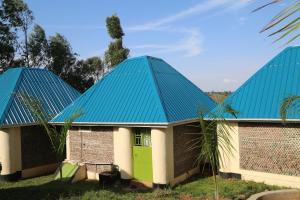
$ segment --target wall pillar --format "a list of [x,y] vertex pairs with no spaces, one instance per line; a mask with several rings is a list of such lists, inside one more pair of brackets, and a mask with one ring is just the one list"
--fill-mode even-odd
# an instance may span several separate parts
[[132,129],[130,128],[125,128],[119,127],[121,128],[114,128],[113,141],[114,139],[114,164],[118,165],[121,174],[121,178],[127,180],[132,179],[133,175],[133,169],[132,144]]
[[66,138],[66,161],[70,161],[71,154],[70,147],[70,130],[68,130]]
[[22,169],[21,147],[21,131],[19,127],[18,128],[2,129],[0,131],[0,161],[2,164],[2,170],[0,175],[0,179],[15,180],[19,178],[20,178]]
[[153,175],[153,181],[154,187],[159,187],[168,185],[170,182],[174,177],[174,168],[173,147],[173,134],[172,127],[163,129],[156,128],[152,128],[151,130],[152,148],[152,153]]
[[[231,153],[231,154],[227,152],[224,152],[223,149],[219,148],[220,153],[223,160],[220,170],[221,174],[222,175],[229,178],[235,177],[236,178],[240,178],[240,165],[239,146],[239,140],[238,127],[238,123],[234,122],[231,122],[227,125],[222,125],[224,126],[228,126],[227,129],[230,132],[231,142],[234,148]],[[222,126],[218,125],[218,130],[221,128],[221,127]]]

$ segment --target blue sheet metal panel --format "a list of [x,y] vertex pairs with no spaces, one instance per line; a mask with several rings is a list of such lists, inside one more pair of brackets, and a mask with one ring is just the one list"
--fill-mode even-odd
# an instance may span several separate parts
[[[248,80],[235,92],[224,101],[240,113],[236,116],[240,119],[280,119],[280,107],[284,98],[294,95],[300,95],[300,47],[288,47],[279,54],[263,67]],[[288,116],[289,119],[300,119],[300,112],[290,112]],[[228,118],[235,118],[228,114],[223,115]]]
[[75,121],[78,122],[141,122],[139,123],[148,122],[165,122],[167,121],[162,108],[158,95],[156,95],[155,86],[151,77],[150,71],[147,65],[148,64],[146,59],[140,58],[142,59],[133,59],[127,60],[122,63],[98,82],[93,87],[83,94],[81,98],[80,98],[67,108],[58,116],[52,121],[57,122],[62,122],[73,113],[79,111],[84,112],[82,116]]
[[4,74],[0,75],[0,125],[4,119],[6,113],[8,108],[7,107],[11,100],[12,102],[11,96],[13,93],[19,79],[20,74],[22,70],[19,68],[15,68],[17,69],[13,69],[6,71],[4,76]]
[[198,118],[199,116],[199,111],[203,112],[207,112],[215,107],[215,102],[209,97],[200,89],[191,82],[180,73],[173,68],[161,59],[150,58],[149,60],[151,64],[157,84],[162,102],[164,106],[169,122],[180,121],[182,120]]
[[142,57],[132,58],[125,61],[120,64],[112,71],[86,92],[77,100],[51,121],[54,122],[63,122],[75,112],[81,111],[84,114],[75,121],[79,123],[166,123],[198,117],[197,113],[197,109],[203,105],[210,110],[215,103],[199,89],[166,63],[160,59],[154,58],[147,56]]
[[18,79],[18,83],[15,85],[14,90],[11,96],[11,101],[9,105],[7,105],[7,111],[4,118],[3,117],[2,125],[9,126],[7,125],[27,124],[34,123],[35,121],[30,111],[24,106],[21,95],[25,94],[37,98],[41,103],[48,114],[53,117],[56,115],[68,105],[74,101],[75,99],[79,97],[80,93],[63,81],[58,77],[48,70],[38,69],[19,68],[21,72]]

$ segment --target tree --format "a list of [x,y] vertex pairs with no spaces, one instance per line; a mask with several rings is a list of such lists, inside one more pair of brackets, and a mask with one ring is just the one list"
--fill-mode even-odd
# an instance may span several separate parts
[[68,82],[74,87],[80,91],[83,92],[85,91],[92,86],[99,77],[101,74],[103,69],[103,65],[101,60],[100,57],[92,57],[85,60],[80,60],[75,63],[72,67],[68,74]]
[[0,65],[0,73],[2,73],[7,68],[10,66],[14,58],[15,53],[16,35],[12,32],[10,30],[9,26],[2,22],[2,19],[0,22]]
[[21,0],[3,0],[2,5],[4,13],[3,17],[8,21],[9,21],[12,27],[16,29],[20,29],[23,32],[24,36],[24,43],[26,44],[20,46],[22,50],[22,55],[25,59],[27,66],[29,66],[28,44],[27,34],[31,24],[32,24],[34,18],[32,12],[28,7],[26,3],[25,3]]
[[3,6],[1,4],[0,9],[0,56],[0,73],[1,73],[7,69],[11,64],[14,58],[15,54],[16,43],[17,43],[16,39],[16,35],[15,33],[11,31],[11,27],[10,24],[5,17]]
[[[206,115],[204,113],[206,112],[200,112],[199,120],[200,124],[201,133],[201,137],[193,140],[189,146],[188,150],[199,149],[199,154],[197,159],[199,163],[205,163],[209,162],[213,176],[215,191],[215,199],[218,200],[219,198],[219,191],[217,175],[220,167],[223,163],[224,159],[231,155],[235,149],[231,142],[232,138],[230,134],[231,132],[231,128],[226,120],[223,116],[224,113],[228,113],[233,115],[235,118],[237,112],[228,105],[223,104],[219,104],[217,108],[220,108],[215,112],[211,112]],[[222,150],[222,156],[220,150]]]
[[60,176],[60,180],[62,180],[62,163],[60,162],[64,159],[65,153],[66,143],[66,139],[68,131],[72,126],[72,124],[76,119],[82,115],[82,113],[80,112],[76,112],[71,115],[65,122],[62,128],[60,129],[48,123],[49,121],[52,117],[45,111],[41,102],[37,98],[29,96],[25,94],[22,94],[21,97],[22,101],[24,104],[30,111],[33,116],[37,122],[39,124],[44,128],[47,135],[50,141],[53,150],[56,156],[57,162],[61,163],[59,166]]
[[[273,31],[267,36],[269,37],[273,36],[277,36],[277,37],[274,42],[276,42],[280,41],[285,38],[289,37],[285,44],[286,45],[294,41],[299,38],[300,34],[300,33],[297,32],[300,26],[300,18],[298,12],[299,14],[300,8],[300,2],[295,0],[292,4],[284,9],[276,15],[273,18],[261,31],[261,33],[271,30]],[[271,5],[276,4],[283,1],[284,0],[273,0],[263,5],[253,11],[254,12],[256,12]]]
[[86,73],[88,76],[92,76],[95,81],[98,79],[103,72],[103,63],[100,57],[95,57],[97,56],[93,57],[92,57],[85,60],[84,63],[86,67]]
[[107,17],[106,20],[106,25],[109,35],[114,39],[119,39],[123,37],[124,35],[121,25],[119,17],[116,15],[112,15],[111,17]]
[[116,15],[112,15],[111,17],[107,17],[106,20],[106,26],[109,34],[114,41],[110,42],[108,49],[105,53],[104,59],[106,67],[110,68],[118,64],[124,60],[128,58],[129,53],[129,49],[123,47],[123,38],[124,34],[121,25],[119,17]]
[[40,26],[36,24],[33,29],[32,33],[29,35],[28,44],[28,48],[29,66],[37,67],[35,66],[46,66],[48,63],[48,57],[47,59],[48,53],[48,43],[44,29]]
[[48,49],[49,60],[48,69],[50,70],[63,79],[79,91],[83,92],[93,85],[99,77],[102,72],[103,68],[103,64],[100,57],[95,57],[89,58],[85,60],[77,60],[76,58],[77,54],[73,52],[71,47],[69,43],[63,35],[57,33],[55,36],[50,37],[49,42],[49,51]]
[[76,60],[76,54],[74,53],[73,52],[71,47],[69,43],[66,38],[62,35],[56,32],[55,36],[51,36],[49,39],[49,52],[48,50],[49,55],[48,55],[50,60],[49,64],[47,67],[57,75],[61,77],[67,81],[67,77],[68,73],[73,69],[71,69],[74,64],[75,64]]

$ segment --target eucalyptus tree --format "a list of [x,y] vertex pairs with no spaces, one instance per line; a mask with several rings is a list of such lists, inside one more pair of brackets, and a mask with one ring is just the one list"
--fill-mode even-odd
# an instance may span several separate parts
[[23,56],[25,60],[25,63],[29,66],[28,44],[28,31],[30,27],[33,22],[34,17],[32,12],[29,8],[27,4],[22,0],[2,0],[3,16],[3,18],[10,22],[10,26],[16,30],[16,31],[20,29],[23,34],[24,40],[23,39],[24,43],[19,44],[19,48],[21,51],[21,56]]
[[16,41],[16,34],[10,31],[10,27],[1,20],[1,17],[0,20],[0,62],[0,72],[1,74],[4,70],[10,66],[14,59],[15,55]]
[[103,71],[103,65],[102,61],[100,57],[93,57],[83,60],[79,60],[73,65],[68,73],[68,82],[79,91],[83,92],[90,88],[98,79],[102,73]]
[[117,15],[113,15],[111,16],[106,18],[106,24],[107,30],[110,36],[113,40],[109,45],[107,50],[106,50],[104,58],[105,64],[108,68],[110,68],[118,64],[124,60],[128,58],[130,50],[129,49],[124,47],[123,44],[123,39],[124,33],[122,29],[120,20],[118,16]]
[[28,47],[29,63],[31,67],[44,66],[46,66],[48,63],[48,49],[49,49],[45,31],[44,30],[42,27],[36,24],[35,23],[33,30],[29,36],[28,41]]

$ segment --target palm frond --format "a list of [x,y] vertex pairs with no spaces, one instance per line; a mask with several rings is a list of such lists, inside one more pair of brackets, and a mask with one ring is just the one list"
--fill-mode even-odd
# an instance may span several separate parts
[[273,4],[280,2],[282,0],[274,0],[272,1],[267,3],[262,5],[262,6],[259,7],[253,10],[252,12],[256,12],[263,9],[264,8]]
[[291,109],[295,108],[296,106],[299,107],[300,97],[300,96],[291,96],[286,98],[285,98],[282,103],[280,109],[280,114],[283,121],[285,122],[287,118],[288,111]]
[[[299,23],[300,18],[298,14],[300,10],[300,4],[299,0],[294,2],[290,5],[282,10],[270,20],[270,22],[264,26],[260,32],[261,33],[263,33],[270,30],[275,29],[275,27],[282,26],[268,35],[268,37],[279,35],[278,38],[273,41],[273,43],[279,42],[285,38],[290,37],[284,44],[283,46],[285,46],[299,38],[300,34],[292,35],[297,32],[300,26],[300,21]],[[275,4],[281,2],[281,0],[275,0],[261,6],[252,12],[256,12],[270,5]],[[286,22],[285,25],[281,26],[282,22]],[[294,17],[295,16],[294,20],[292,17]]]
[[58,129],[56,127],[48,123],[48,122],[51,118],[47,113],[44,108],[41,102],[37,98],[30,96],[26,94],[20,94],[19,96],[24,104],[29,110],[32,114],[36,121],[41,125],[42,125],[50,141],[52,148],[55,153],[57,157],[58,161],[63,158],[65,150],[66,142],[66,137],[69,129],[71,128],[73,121],[82,115],[82,112],[76,112],[71,115],[65,122],[59,133]]

